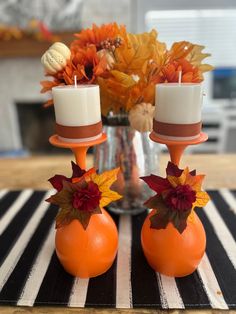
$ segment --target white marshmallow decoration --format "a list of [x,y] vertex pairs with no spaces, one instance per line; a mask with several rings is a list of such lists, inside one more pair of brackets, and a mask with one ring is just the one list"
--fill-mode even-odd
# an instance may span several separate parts
[[54,74],[57,72],[62,70],[66,65],[68,60],[70,59],[71,53],[70,49],[64,44],[60,42],[56,42],[44,53],[41,59],[41,62],[43,65],[46,73],[50,74]]

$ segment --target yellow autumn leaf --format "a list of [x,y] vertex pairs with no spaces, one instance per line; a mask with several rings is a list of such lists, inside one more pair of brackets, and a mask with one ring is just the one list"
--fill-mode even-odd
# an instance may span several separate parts
[[167,176],[168,181],[169,181],[172,186],[173,188],[174,186],[174,188],[178,186],[178,178],[173,176]]
[[118,82],[123,85],[123,86],[128,88],[131,87],[136,84],[136,83],[132,77],[132,76],[116,70],[112,70],[110,73],[113,75],[117,82]]
[[194,44],[193,47],[190,52],[186,55],[186,59],[192,64],[196,66],[200,65],[204,58],[211,56],[211,54],[202,52],[205,48],[205,46]]
[[102,113],[105,117],[111,109],[114,113],[116,113],[120,112],[120,108],[124,108],[128,98],[127,87],[116,81],[114,77],[111,77],[107,79],[102,78],[98,78],[98,82],[100,89],[101,100],[102,108]]
[[213,70],[214,68],[214,67],[208,64],[202,64],[202,61],[206,58],[210,56],[211,56],[211,54],[202,52],[205,48],[205,46],[194,44],[192,49],[191,50],[186,56],[186,60],[188,60],[193,66],[197,66],[202,73]]
[[193,223],[194,223],[195,219],[195,214],[193,208],[192,209],[187,219],[188,219],[188,222]]
[[167,57],[167,51],[166,44],[158,41],[157,39],[156,42],[153,48],[154,52],[153,50],[152,62],[154,62],[156,66],[160,67],[164,65]]
[[120,169],[116,168],[111,170],[106,171],[101,174],[92,174],[91,176],[91,180],[98,185],[98,187],[101,193],[100,207],[102,207],[106,206],[111,202],[120,199],[122,196],[117,193],[117,192],[110,190],[110,186],[116,181],[117,177],[117,175]]
[[189,169],[187,166],[182,173],[181,176],[177,177],[173,176],[167,176],[168,181],[169,181],[174,188],[179,185],[184,185],[186,182],[187,178],[189,174]]
[[[100,87],[100,91],[102,107],[102,114],[106,116],[111,109],[114,113],[118,113],[122,110],[127,112],[136,104],[142,102],[154,103],[155,93],[155,84],[160,81],[158,75],[162,65],[164,65],[166,57],[166,45],[157,40],[157,32],[153,30],[149,33],[137,34],[138,35],[128,34],[124,39],[124,44],[117,48],[114,53],[115,61],[113,68],[104,78],[98,76],[97,80]],[[138,80],[134,79],[134,75],[137,75]]]
[[196,194],[196,200],[194,204],[193,203],[193,207],[202,207],[206,206],[206,205],[210,199],[210,198],[207,192],[201,191],[197,191]]
[[197,175],[193,176],[190,174],[189,174],[186,181],[186,184],[190,185],[193,190],[195,191],[199,191],[201,190],[202,182],[205,177],[205,175]]
[[114,66],[114,69],[124,72],[128,74],[138,74],[143,75],[146,71],[149,60],[153,59],[156,49],[157,41],[156,36],[157,38],[157,33],[154,29],[149,33],[135,34],[127,33],[126,43],[120,47],[116,49],[114,53],[116,62]]
[[172,61],[184,58],[188,55],[189,55],[192,50],[194,46],[192,43],[185,41],[181,41],[179,42],[175,42],[171,47],[171,48],[168,53],[169,58],[167,58],[171,61]]
[[126,111],[128,111],[136,104],[142,103],[142,102],[154,104],[155,94],[155,85],[151,83],[146,82],[141,78],[138,82],[138,83],[132,86],[129,90],[128,96],[126,100],[125,107]]
[[202,73],[206,72],[211,71],[215,68],[214,67],[208,64],[202,64],[198,66],[199,69]]
[[103,191],[102,193],[102,197],[100,201],[99,206],[102,208],[108,205],[110,202],[118,200],[121,198],[122,198],[122,196],[116,192],[111,190],[106,190],[108,191]]
[[93,182],[97,184],[99,188],[104,186],[104,185],[108,187],[108,188],[116,181],[118,172],[120,171],[120,168],[116,168],[114,169],[105,171],[101,174],[97,174],[97,173],[91,175],[91,178]]
[[[105,110],[106,110],[105,114],[107,114],[112,107],[113,112],[120,112],[121,107],[127,111],[135,104],[143,101],[150,102],[150,100],[154,101],[154,86],[151,84],[143,84],[141,78],[138,83],[134,80],[132,76],[116,70],[112,70],[110,73],[110,77],[106,79],[101,78],[100,77],[98,81],[100,86],[101,99],[102,103],[103,115]],[[153,90],[152,94],[148,91]]]

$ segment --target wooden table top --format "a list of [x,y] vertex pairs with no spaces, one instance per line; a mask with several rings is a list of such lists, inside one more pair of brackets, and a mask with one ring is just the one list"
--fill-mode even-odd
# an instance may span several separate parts
[[[71,170],[70,161],[74,159],[73,155],[58,156],[34,156],[29,158],[13,159],[0,159],[0,189],[6,188],[15,189],[33,188],[34,189],[48,189],[52,186],[46,181],[56,173],[71,176]],[[203,154],[199,155],[184,155],[180,166],[183,168],[188,165],[190,169],[197,169],[197,173],[202,173],[207,175],[204,181],[204,188],[209,189],[215,189],[223,187],[234,189],[236,188],[236,154],[223,154],[218,155],[214,154]],[[165,170],[169,157],[167,154],[160,154],[160,174],[165,176]],[[92,156],[89,155],[87,161],[87,168],[92,167]]]
[[[50,184],[46,180],[57,173],[71,176],[70,161],[74,159],[72,155],[65,156],[34,156],[29,158],[13,159],[4,159],[0,160],[0,189],[6,188],[13,189],[22,189],[26,188],[41,189],[47,189],[51,188]],[[197,169],[197,173],[203,173],[207,175],[205,181],[204,188],[208,189],[227,188],[236,189],[236,154],[227,154],[223,155],[209,154],[201,155],[187,155],[182,158],[181,167],[189,166],[190,169]],[[82,309],[47,307],[35,307],[31,308],[23,307],[6,307],[0,306],[0,314],[25,314],[36,313],[41,314],[52,313],[57,314],[86,313],[100,313],[104,314],[113,313],[117,314],[122,313],[162,314],[166,313],[177,314],[192,314],[194,313],[209,314],[221,313],[226,311],[220,310],[174,310],[166,311],[150,309],[128,309],[124,310],[118,309]],[[163,154],[160,157],[160,173],[164,176],[166,164],[170,156]],[[92,166],[92,157],[89,155],[87,162],[88,167]],[[231,310],[226,312],[232,314],[236,312]]]

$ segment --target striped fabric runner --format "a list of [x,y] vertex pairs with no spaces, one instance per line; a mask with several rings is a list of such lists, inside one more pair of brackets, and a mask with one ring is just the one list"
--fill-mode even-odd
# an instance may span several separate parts
[[96,278],[88,279],[75,278],[66,273],[62,268],[56,256],[54,248],[54,221],[57,210],[56,206],[48,204],[44,201],[51,192],[30,190],[16,191],[0,190],[0,305],[32,306],[37,305],[62,305],[70,307],[111,307],[124,308],[151,307],[159,309],[210,308],[221,309],[236,308],[236,200],[236,192],[223,189],[218,191],[208,191],[212,199],[204,209],[197,210],[198,214],[204,225],[207,235],[207,250],[197,270],[191,275],[181,278],[171,278],[154,272],[148,265],[142,253],[140,241],[140,232],[146,213],[134,217],[126,216],[113,216],[119,230],[119,249],[116,261],[107,273]]

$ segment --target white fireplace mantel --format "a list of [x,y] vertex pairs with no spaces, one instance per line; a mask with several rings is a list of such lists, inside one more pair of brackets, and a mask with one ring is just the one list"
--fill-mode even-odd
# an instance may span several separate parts
[[0,59],[0,151],[17,150],[22,148],[22,144],[16,108],[15,104],[18,102],[42,102],[46,99],[45,95],[40,94],[40,81],[45,79],[42,66],[38,58],[22,58],[6,59]]

